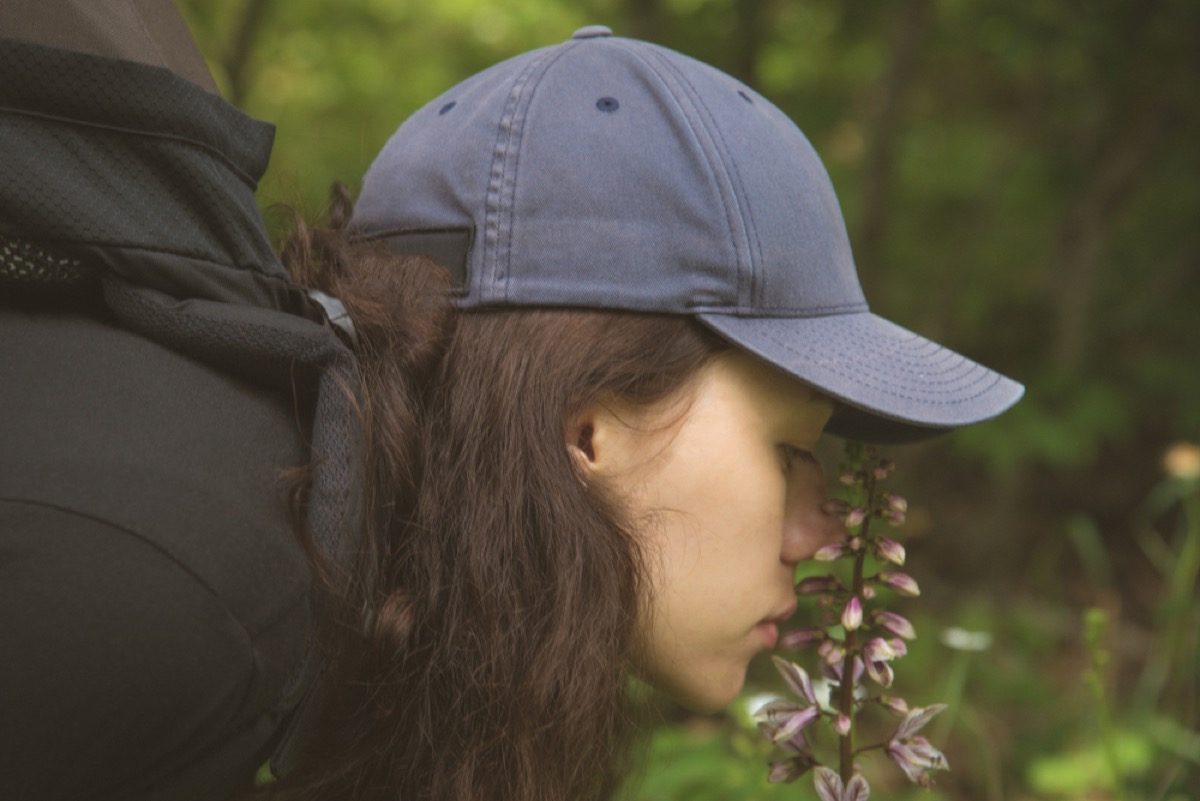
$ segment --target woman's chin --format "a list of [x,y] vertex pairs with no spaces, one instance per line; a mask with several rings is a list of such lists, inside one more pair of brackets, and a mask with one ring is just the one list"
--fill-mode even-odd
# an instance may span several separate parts
[[699,714],[708,714],[718,712],[731,704],[743,689],[746,672],[745,668],[739,671],[720,676],[709,673],[701,676],[679,677],[672,681],[649,681],[655,688],[663,692],[686,709]]

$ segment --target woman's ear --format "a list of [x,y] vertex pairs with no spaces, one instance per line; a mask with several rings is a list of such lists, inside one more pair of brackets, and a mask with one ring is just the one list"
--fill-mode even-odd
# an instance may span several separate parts
[[565,434],[565,443],[569,457],[579,470],[581,475],[586,476],[594,471],[596,458],[595,443],[595,408],[593,404],[581,411],[568,421]]
[[568,422],[565,434],[565,444],[570,457],[580,470],[581,475],[608,475],[621,470],[625,465],[626,452],[633,443],[634,434],[625,418],[629,412],[618,412],[615,403],[596,400],[581,408]]
[[672,428],[661,423],[661,414],[634,407],[611,398],[604,398],[592,402],[578,411],[568,422],[565,434],[565,443],[570,457],[578,467],[582,476],[593,475],[610,479],[620,476],[644,463],[662,447]]

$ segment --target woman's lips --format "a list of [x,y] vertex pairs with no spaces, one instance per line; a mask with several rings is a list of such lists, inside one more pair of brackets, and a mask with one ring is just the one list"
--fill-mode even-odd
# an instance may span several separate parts
[[774,649],[778,643],[779,635],[778,626],[772,622],[764,622],[757,625],[755,629],[756,633],[762,637],[766,644],[766,648],[770,649]]
[[755,630],[764,640],[768,649],[775,649],[779,639],[779,626],[792,616],[796,612],[797,605],[795,601],[791,601],[786,607],[757,624]]

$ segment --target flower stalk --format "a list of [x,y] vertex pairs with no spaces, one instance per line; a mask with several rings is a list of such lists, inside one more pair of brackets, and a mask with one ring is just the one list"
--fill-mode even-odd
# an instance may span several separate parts
[[[894,676],[893,662],[907,654],[906,641],[917,637],[911,621],[897,613],[880,607],[878,591],[887,590],[899,597],[917,597],[921,593],[914,578],[895,569],[904,565],[907,553],[897,540],[874,533],[872,523],[878,519],[892,528],[903,525],[909,507],[903,498],[880,490],[880,486],[896,465],[860,443],[846,443],[846,464],[839,479],[847,488],[847,498],[826,502],[826,512],[840,516],[845,524],[845,540],[820,548],[813,560],[824,563],[848,562],[848,576],[820,575],[801,579],[796,588],[798,596],[814,596],[823,614],[823,625],[784,633],[780,646],[792,650],[815,648],[820,671],[832,685],[828,706],[822,707],[807,672],[797,664],[777,656],[773,661],[797,701],[777,700],[758,713],[759,727],[787,756],[771,765],[769,781],[793,781],[812,770],[816,789],[822,801],[854,801],[865,799],[870,791],[854,759],[871,750],[883,750],[911,781],[927,787],[932,782],[930,771],[949,769],[944,755],[917,732],[946,706],[911,707],[903,698],[891,692]],[[870,707],[902,719],[889,739],[863,747],[856,747],[859,715]],[[836,769],[814,754],[809,726],[827,726],[837,739]],[[865,684],[877,685],[883,692],[870,693]]]

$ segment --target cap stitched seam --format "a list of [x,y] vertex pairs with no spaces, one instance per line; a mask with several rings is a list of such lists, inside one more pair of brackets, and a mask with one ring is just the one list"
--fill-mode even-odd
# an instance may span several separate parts
[[[738,237],[736,226],[737,220],[725,200],[725,193],[720,185],[721,178],[716,167],[722,168],[720,171],[733,189],[733,182],[722,164],[714,165],[704,145],[704,140],[697,128],[697,122],[683,105],[663,73],[642,54],[638,50],[619,40],[611,41],[646,66],[668,90],[668,94],[681,114],[707,163],[717,196],[721,203],[733,248],[735,260],[739,260],[737,244]],[[740,288],[742,280],[742,266],[739,262],[736,266],[738,276],[732,308],[740,310]],[[712,144],[714,152],[718,149],[710,131],[705,126],[700,127]],[[689,102],[695,107],[694,98],[688,97]],[[736,191],[733,200],[737,202]],[[656,52],[656,57],[661,58]]]
[[[495,178],[499,183],[496,194],[496,255],[490,278],[494,293],[501,296],[506,304],[510,302],[509,291],[511,276],[515,217],[513,212],[522,145],[530,109],[537,89],[548,70],[578,42],[567,42],[567,46],[546,50],[534,58],[514,83],[505,109],[502,113],[499,128],[503,130],[505,117],[509,118],[508,141],[504,144],[505,154],[500,160],[500,174]],[[511,157],[511,168],[508,172],[507,189],[505,164]],[[508,226],[507,237],[501,233],[501,227],[506,221]],[[499,134],[497,140],[497,152],[501,146]],[[507,109],[511,104],[511,115]]]
[[[692,103],[708,118],[709,124],[707,129],[720,146],[723,165],[732,176],[730,182],[741,220],[750,257],[749,272],[749,288],[750,306],[755,309],[761,301],[758,290],[758,271],[755,267],[763,268],[762,244],[748,194],[735,159],[715,116],[704,102],[702,93],[691,83],[678,66],[672,63],[656,50],[650,50],[680,82],[690,90]],[[739,263],[738,268],[740,289],[742,269]],[[742,308],[739,290],[738,309]]]
[[[827,370],[847,380],[864,383],[871,388],[891,396],[919,403],[943,406],[958,406],[969,402],[983,395],[999,381],[1000,376],[987,370],[976,364],[972,364],[971,370],[982,374],[974,380],[960,385],[964,388],[977,384],[992,375],[994,380],[972,395],[951,400],[939,399],[935,397],[923,397],[904,392],[897,391],[894,385],[883,385],[859,373],[849,373],[839,368],[839,362],[823,361],[809,363]],[[797,356],[804,355],[790,344],[766,332],[762,332],[762,336],[789,352]],[[945,385],[952,382],[932,382],[936,385]],[[861,367],[866,367],[861,363],[857,364]],[[964,364],[969,362],[963,358]]]

